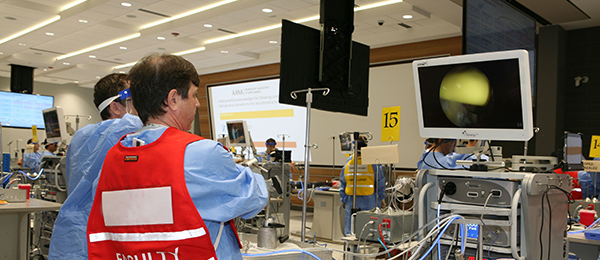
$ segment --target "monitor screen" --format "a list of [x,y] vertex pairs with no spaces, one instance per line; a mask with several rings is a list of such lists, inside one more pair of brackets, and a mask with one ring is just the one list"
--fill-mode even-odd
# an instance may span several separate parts
[[576,171],[584,169],[582,160],[585,160],[582,150],[583,146],[583,138],[582,134],[578,133],[573,133],[565,132],[564,137],[564,160],[565,164],[563,169],[566,171]]
[[277,150],[273,152],[275,153],[274,160],[276,162],[281,162],[282,160],[283,155],[285,155],[284,162],[291,162],[291,156],[292,152],[291,150],[287,150],[283,151],[281,150]]
[[47,96],[0,91],[0,121],[3,127],[26,128],[31,128],[33,124],[39,129],[44,129],[44,122],[42,114],[42,110],[53,107],[54,105],[54,96]]
[[[270,138],[277,140],[277,149],[293,150],[292,161],[304,161],[304,147],[306,127],[306,108],[278,103],[279,91],[279,79],[275,78],[208,86],[207,91],[209,104],[212,139],[219,140],[228,135],[226,121],[244,120],[251,135],[258,152],[266,150],[265,142]],[[285,145],[280,134],[286,134]]]
[[515,50],[419,60],[413,62],[413,67],[420,135],[425,138],[438,138],[527,141],[533,136],[533,124],[529,67],[527,50]]
[[49,109],[43,110],[43,116],[44,122],[47,141],[48,143],[59,142],[63,141],[67,138],[66,125],[63,112],[61,107],[54,107]]
[[246,122],[242,120],[237,121],[230,121],[226,122],[227,131],[230,145],[233,146],[240,146],[245,147],[250,146],[250,139]]

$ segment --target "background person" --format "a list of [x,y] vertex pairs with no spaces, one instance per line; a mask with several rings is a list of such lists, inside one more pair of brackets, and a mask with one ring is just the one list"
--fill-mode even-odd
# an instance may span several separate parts
[[271,155],[274,151],[278,150],[276,147],[277,143],[274,138],[270,138],[265,141],[266,151],[264,152],[259,152],[259,156],[257,156],[258,161],[260,162],[264,161],[263,160],[264,157],[266,162],[270,162],[272,157]]
[[42,157],[45,156],[55,156],[58,149],[58,144],[57,142],[49,143],[47,141],[47,139],[46,139],[43,144],[45,145],[45,151],[42,152]]
[[98,109],[103,120],[101,123],[87,125],[76,132],[72,139],[68,149],[66,161],[67,165],[65,175],[67,182],[68,197],[64,203],[55,222],[50,244],[49,259],[88,259],[86,231],[87,222],[93,201],[93,190],[99,176],[101,168],[108,150],[118,142],[119,138],[128,133],[133,132],[142,127],[142,123],[128,97],[118,94],[128,89],[128,82],[127,75],[114,73],[104,77],[97,82],[94,88],[94,103]]
[[[158,241],[139,250],[143,252],[178,252],[179,259],[194,259],[190,255],[212,256],[211,249],[216,250],[217,259],[242,259],[239,241],[232,220],[237,217],[251,218],[265,207],[269,195],[263,177],[247,168],[235,164],[230,155],[220,143],[184,132],[190,129],[199,104],[197,99],[199,80],[196,70],[190,62],[180,56],[153,54],[143,58],[130,70],[131,88],[134,104],[145,125],[135,133],[125,136],[108,154],[103,168],[88,225],[88,234],[90,238],[105,232],[134,234],[144,241],[146,232],[159,232],[170,236],[183,230],[192,231],[207,227],[210,237],[186,232],[192,236],[184,241]],[[174,214],[171,221],[165,221],[154,214],[143,214],[151,217],[143,224],[139,218],[124,219],[113,215],[115,223],[126,221],[135,222],[129,226],[106,226],[99,208],[111,203],[102,199],[104,195],[114,191],[133,193],[138,189],[157,191],[162,188],[173,190],[172,205],[159,204],[154,201],[141,200],[139,205],[149,205],[149,209],[158,209],[162,212]],[[138,243],[112,240],[97,242],[89,241],[88,245],[90,260],[106,255],[115,256],[114,246],[118,246],[121,254],[132,256],[140,253],[129,246],[142,246]],[[161,225],[144,225],[150,223],[165,223]],[[123,159],[126,153],[130,161]]]
[[27,168],[31,168],[33,172],[39,172],[39,166],[41,162],[42,155],[43,154],[39,152],[39,143],[37,142],[32,142],[32,139],[29,139],[27,142],[28,145],[33,143],[33,152],[31,153],[24,153],[23,156],[23,167]]
[[[360,136],[357,145],[359,150],[358,154],[357,173],[356,206],[353,208],[359,208],[359,211],[370,210],[380,205],[385,197],[385,178],[383,172],[383,167],[381,164],[373,165],[361,165],[361,158],[360,149],[368,144],[365,136]],[[342,170],[340,176],[340,194],[342,205],[345,209],[344,228],[344,234],[347,235],[351,234],[351,219],[353,204],[353,199],[354,185],[353,187],[354,172],[353,168],[354,162],[353,156],[351,156]]]

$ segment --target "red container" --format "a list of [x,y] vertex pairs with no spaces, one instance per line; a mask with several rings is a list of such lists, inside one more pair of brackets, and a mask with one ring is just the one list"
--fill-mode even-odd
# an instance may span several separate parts
[[27,192],[27,200],[29,200],[30,196],[31,184],[19,184],[18,187],[20,189],[25,189]]
[[591,225],[594,221],[595,216],[596,212],[595,210],[580,210],[579,212],[580,218],[579,223],[583,224],[583,225],[587,226]]

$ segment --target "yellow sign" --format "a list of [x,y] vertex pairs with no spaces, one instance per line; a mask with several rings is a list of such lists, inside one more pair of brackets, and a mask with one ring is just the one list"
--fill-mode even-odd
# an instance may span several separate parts
[[382,108],[382,119],[381,138],[381,142],[399,141],[400,123],[400,116],[401,106],[395,106],[393,107],[386,107]]
[[36,125],[32,125],[32,142],[38,142],[37,131],[37,127]]
[[589,157],[595,158],[599,158],[600,156],[600,136],[594,135],[593,135],[591,139],[591,144]]
[[600,172],[600,161],[588,160],[582,160],[584,168],[585,171],[590,172]]

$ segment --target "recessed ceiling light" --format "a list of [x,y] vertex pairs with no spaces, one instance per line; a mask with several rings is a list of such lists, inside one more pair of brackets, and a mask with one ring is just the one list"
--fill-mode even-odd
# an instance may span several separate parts
[[79,81],[75,80],[74,83],[79,83]]
[[267,13],[272,13],[273,11],[273,10],[268,8],[264,8],[263,7],[262,12]]
[[414,17],[412,15],[408,14],[401,16],[405,19],[411,19]]
[[131,3],[123,2],[120,4],[125,7],[130,7],[133,5]]
[[165,37],[160,36],[156,38],[159,40],[165,40]]
[[125,71],[119,71],[119,73],[124,74],[125,74]]
[[204,27],[208,28],[212,28],[214,26],[211,24],[204,24]]
[[274,40],[269,41],[270,44],[277,44],[278,42]]
[[229,52],[226,50],[222,50],[221,53],[226,54]]
[[126,50],[128,48],[124,46],[122,46],[118,47],[122,50]]
[[19,46],[26,46],[26,44],[24,43],[18,43]]
[[90,55],[87,57],[95,59],[97,57],[94,55]]
[[88,21],[83,19],[77,20],[81,23],[88,23]]
[[0,52],[0,55],[3,55],[3,52]]
[[44,33],[48,36],[54,36],[54,33],[50,32],[49,32]]
[[98,79],[102,78],[99,76],[94,77],[97,79]]
[[63,62],[63,65],[69,65],[71,64],[67,62]]
[[43,71],[47,71],[47,69],[43,69]]

